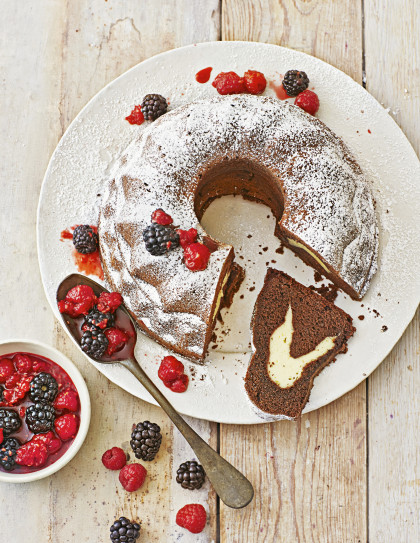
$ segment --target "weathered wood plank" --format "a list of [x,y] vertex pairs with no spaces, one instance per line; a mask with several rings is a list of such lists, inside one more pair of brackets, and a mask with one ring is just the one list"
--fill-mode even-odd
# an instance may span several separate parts
[[[353,391],[327,407],[305,416],[297,423],[283,422],[251,428],[221,425],[221,452],[240,468],[253,480],[257,493],[255,501],[243,511],[233,511],[221,506],[221,541],[230,543],[286,541],[291,542],[366,541],[366,481],[367,477],[366,456],[366,385],[363,383]],[[222,38],[271,42],[302,50],[325,60],[343,70],[360,82],[362,74],[362,21],[360,4],[352,1],[335,2],[315,1],[310,2],[286,0],[281,2],[266,0],[260,2],[224,0],[222,15]]]
[[[418,437],[420,429],[418,413],[418,392],[420,385],[420,315],[418,311],[416,316],[398,344],[369,380],[369,538],[372,543],[410,541],[420,541],[420,468],[418,460]],[[420,153],[420,135],[417,128],[420,121],[420,74],[419,70],[420,48],[418,33],[420,26],[420,4],[414,0],[403,2],[393,2],[389,0],[365,0],[366,87],[385,106],[404,131],[418,154]]]
[[[2,524],[1,541],[107,541],[109,524],[121,514],[143,520],[143,541],[176,540],[175,512],[184,504],[196,500],[215,508],[215,498],[208,486],[193,496],[188,491],[176,490],[174,461],[190,459],[191,452],[169,423],[161,410],[131,396],[109,382],[91,366],[69,341],[47,306],[38,271],[35,235],[36,206],[42,178],[50,156],[61,135],[84,104],[107,83],[138,62],[157,53],[193,42],[219,39],[219,4],[217,0],[205,2],[184,2],[182,7],[174,0],[151,6],[142,2],[128,3],[123,0],[108,2],[102,0],[63,2],[52,0],[47,2],[3,3],[0,35],[2,56],[3,91],[0,96],[2,108],[2,189],[7,191],[7,199],[0,198],[0,236],[2,255],[0,292],[5,316],[0,331],[1,339],[24,335],[52,343],[75,361],[86,379],[92,398],[92,423],[86,442],[77,456],[68,466],[49,479],[28,485],[1,485],[0,516],[10,521]],[[163,444],[156,462],[144,463],[150,475],[144,489],[131,495],[121,489],[117,473],[105,470],[101,463],[101,455],[110,446],[122,444],[127,449],[132,423],[146,419],[155,421],[162,426]],[[215,446],[217,440],[217,426],[193,420],[194,427]],[[215,539],[215,525],[212,521],[203,534],[202,541]],[[183,542],[196,541],[195,535],[184,533]]]

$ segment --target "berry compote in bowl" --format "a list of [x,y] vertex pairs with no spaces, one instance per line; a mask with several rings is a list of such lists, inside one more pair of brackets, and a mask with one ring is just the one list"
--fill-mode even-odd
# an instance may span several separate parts
[[58,350],[36,341],[24,340],[11,340],[0,343],[0,482],[24,483],[41,479],[55,473],[69,462],[77,453],[84,441],[89,427],[91,411],[89,393],[82,376],[74,364]]

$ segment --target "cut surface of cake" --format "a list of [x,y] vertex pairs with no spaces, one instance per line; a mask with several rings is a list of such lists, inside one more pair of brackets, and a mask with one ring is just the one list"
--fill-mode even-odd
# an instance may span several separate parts
[[[373,198],[369,184],[359,166],[341,139],[320,121],[297,107],[273,98],[248,95],[218,97],[191,103],[166,113],[135,138],[118,160],[105,190],[100,211],[98,234],[105,278],[112,289],[122,293],[125,302],[141,329],[163,345],[185,356],[201,361],[205,356],[223,296],[221,289],[228,289],[235,254],[232,246],[211,239],[199,224],[204,212],[214,198],[234,194],[264,203],[271,208],[276,218],[275,234],[302,259],[357,300],[364,295],[376,270],[378,231]],[[210,240],[213,250],[207,268],[196,273],[185,268],[181,250],[172,250],[159,257],[147,253],[142,237],[152,214],[159,207],[172,217],[174,225],[197,229],[200,240]]]
[[308,400],[314,379],[339,353],[346,352],[348,339],[355,333],[351,317],[332,303],[296,281],[283,272],[269,268],[266,275],[263,287],[257,299],[253,313],[252,330],[254,350],[245,379],[245,387],[249,397],[259,411],[292,419],[299,417]]

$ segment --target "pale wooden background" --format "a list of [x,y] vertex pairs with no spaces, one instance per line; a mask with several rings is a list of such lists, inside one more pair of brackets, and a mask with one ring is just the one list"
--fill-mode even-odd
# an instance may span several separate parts
[[[280,44],[310,53],[342,69],[365,86],[389,110],[419,153],[420,91],[420,3],[415,0],[173,0],[145,2],[141,0],[0,0],[0,102],[1,106],[0,287],[0,339],[22,336],[51,343],[70,356],[81,370],[90,389],[93,409],[91,429],[81,452],[63,471],[41,482],[20,486],[0,485],[0,542],[107,542],[109,526],[120,513],[144,521],[141,541],[246,543],[415,542],[420,540],[419,503],[420,465],[418,452],[420,367],[419,314],[391,354],[367,382],[329,406],[303,417],[301,422],[242,427],[192,422],[223,454],[247,474],[256,488],[256,499],[243,511],[228,510],[207,488],[195,494],[180,490],[172,477],[180,461],[192,456],[159,409],[137,400],[109,382],[81,357],[54,319],[43,292],[38,269],[35,236],[36,207],[40,186],[49,158],[65,129],[83,106],[104,85],[141,60],[174,47],[209,40],[249,40]],[[132,422],[149,418],[162,425],[165,441],[156,463],[146,463],[151,475],[145,490],[129,496],[120,488],[116,474],[103,469],[99,457],[109,446],[127,442]],[[174,525],[175,512],[183,505],[196,500],[209,504],[211,522],[202,536],[192,536]]]

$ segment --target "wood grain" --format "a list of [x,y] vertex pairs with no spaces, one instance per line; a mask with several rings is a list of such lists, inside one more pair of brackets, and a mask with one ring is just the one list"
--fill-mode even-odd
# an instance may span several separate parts
[[[0,516],[14,521],[2,523],[0,540],[34,542],[107,541],[110,523],[121,514],[143,520],[142,541],[175,541],[183,530],[183,543],[196,542],[196,537],[175,525],[175,512],[191,499],[190,492],[178,488],[173,476],[179,462],[192,458],[192,452],[159,409],[131,396],[108,381],[72,345],[47,306],[38,271],[35,234],[37,200],[44,172],[53,149],[66,128],[86,102],[108,82],[145,58],[166,50],[193,42],[219,39],[219,4],[217,0],[202,2],[157,1],[152,9],[144,2],[128,3],[123,0],[103,0],[60,2],[51,0],[46,2],[3,3],[0,35],[2,55],[1,132],[5,144],[2,163],[2,190],[7,189],[7,200],[0,198],[0,238],[2,249],[0,290],[7,319],[2,319],[0,334],[2,339],[24,335],[51,343],[74,360],[86,379],[92,402],[92,423],[87,439],[78,455],[60,472],[43,481],[24,485],[1,485]],[[156,462],[143,463],[149,472],[145,488],[132,495],[124,491],[118,481],[118,474],[105,469],[100,461],[103,452],[116,444],[128,450],[132,423],[147,419],[157,422],[162,427],[163,443]],[[208,486],[195,493],[194,499],[210,507],[210,517],[215,520],[215,496]],[[190,421],[204,438],[217,445],[217,427],[201,421]],[[202,541],[216,539],[214,520],[206,528]]]
[[[221,453],[241,468],[253,481],[258,492],[256,499],[247,509],[237,512],[221,506],[221,542],[226,543],[287,541],[294,542],[367,541],[366,498],[367,467],[366,460],[366,386],[363,382],[359,387],[331,405],[305,416],[297,423],[283,422],[251,428],[221,425]],[[267,0],[256,2],[236,0],[224,0],[222,15],[222,39],[266,41],[299,49],[319,57],[341,69],[360,82],[362,78],[362,21],[360,4],[350,0],[341,2],[309,1],[281,1]]]
[[[418,400],[418,392],[420,385],[420,315],[418,311],[402,339],[369,380],[369,538],[372,543],[411,541],[420,541],[420,489],[419,436],[420,430]],[[420,120],[420,74],[419,70],[420,48],[418,33],[420,26],[420,3],[415,0],[409,0],[403,3],[383,0],[365,0],[366,87],[385,106],[404,131],[418,154],[420,153],[420,135],[417,127]]]

